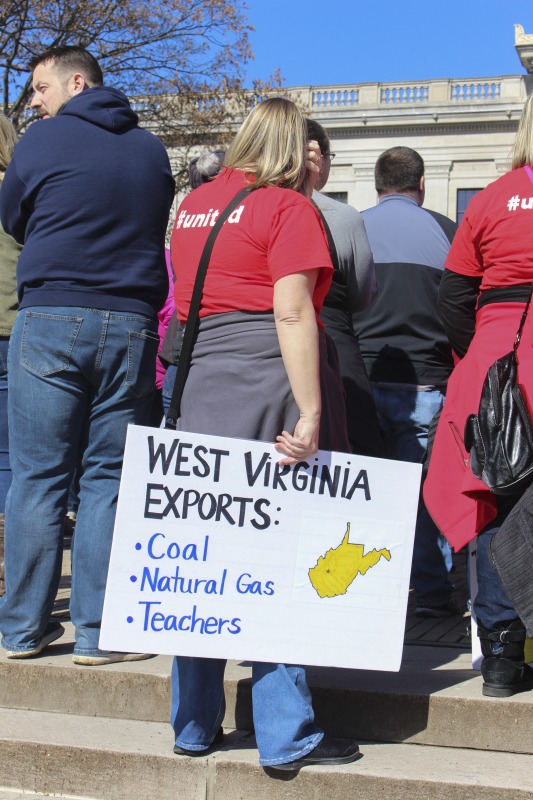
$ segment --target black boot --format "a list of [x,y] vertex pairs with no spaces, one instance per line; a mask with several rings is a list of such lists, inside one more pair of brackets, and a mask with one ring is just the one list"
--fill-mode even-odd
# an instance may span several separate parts
[[0,513],[0,597],[5,593],[5,583],[4,560],[4,515]]
[[526,637],[526,630],[521,620],[518,619],[509,624],[506,630],[488,630],[479,625],[478,633],[481,643],[482,653],[484,657],[481,666],[481,671],[484,681],[482,689],[483,695],[493,697],[509,697],[519,692],[533,688],[533,669],[524,663],[524,645]]

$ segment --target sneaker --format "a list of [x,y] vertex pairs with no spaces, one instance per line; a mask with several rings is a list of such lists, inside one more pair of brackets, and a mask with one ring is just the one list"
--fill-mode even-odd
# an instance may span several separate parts
[[73,536],[75,531],[77,511],[68,511],[65,517],[64,524],[64,536]]
[[454,600],[449,600],[448,602],[438,605],[432,605],[422,602],[417,603],[414,614],[424,618],[444,618],[458,615],[462,615],[462,612]]
[[222,727],[221,726],[208,748],[201,750],[189,750],[176,745],[174,746],[173,751],[176,754],[181,755],[185,755],[193,757],[206,756],[217,746],[223,743],[224,736]]
[[14,651],[6,650],[6,657],[10,659],[21,659],[34,657],[50,644],[58,639],[64,634],[64,630],[63,626],[57,623],[49,623],[42,638],[38,644],[26,650],[18,650]]
[[308,754],[300,758],[290,762],[275,765],[271,765],[266,769],[271,769],[287,771],[295,771],[305,766],[312,765],[319,765],[323,766],[347,764],[357,760],[363,756],[359,753],[359,748],[354,740],[337,738],[325,734],[320,743]]
[[98,655],[86,655],[73,653],[72,662],[79,665],[96,666],[124,662],[145,660],[155,657],[155,654],[137,653],[130,653],[114,651],[99,651]]

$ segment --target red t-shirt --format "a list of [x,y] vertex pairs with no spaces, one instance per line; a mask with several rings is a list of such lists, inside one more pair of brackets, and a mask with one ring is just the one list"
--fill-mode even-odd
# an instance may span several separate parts
[[472,198],[455,236],[445,265],[448,270],[464,275],[482,278],[481,291],[493,288],[529,283],[533,281],[533,185],[524,167],[507,173]]
[[[271,311],[273,307],[273,285],[278,280],[292,273],[321,268],[312,300],[318,316],[330,284],[333,271],[325,232],[318,213],[306,198],[293,190],[269,187],[253,191],[232,213],[217,236],[207,271],[199,317],[235,311]],[[180,322],[187,319],[194,282],[204,244],[218,216],[247,182],[243,172],[225,168],[214,181],[205,184],[189,194],[180,204],[171,237],[171,252],[172,266],[176,277],[175,300]]]

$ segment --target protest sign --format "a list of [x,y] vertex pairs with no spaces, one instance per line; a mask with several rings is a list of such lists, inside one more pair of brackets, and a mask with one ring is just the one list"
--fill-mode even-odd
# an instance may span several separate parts
[[281,457],[271,444],[259,442],[130,426],[128,432],[100,638],[103,649],[397,671],[400,667],[421,469],[419,465],[322,451],[307,461],[288,468],[277,463]]

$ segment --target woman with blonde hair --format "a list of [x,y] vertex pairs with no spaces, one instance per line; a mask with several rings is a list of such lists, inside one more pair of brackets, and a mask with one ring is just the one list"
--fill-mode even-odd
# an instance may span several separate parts
[[[8,423],[7,418],[8,384],[7,354],[11,333],[18,307],[16,285],[16,266],[21,247],[9,236],[5,233],[0,223],[0,596],[5,593],[4,570],[4,523],[5,501],[11,481],[11,473],[9,461]],[[17,138],[16,132],[12,124],[4,115],[0,114],[0,185],[13,153]]]
[[[181,405],[180,430],[275,442],[283,464],[292,464],[312,456],[319,447],[349,451],[340,377],[329,361],[328,343],[318,315],[333,274],[325,233],[317,212],[303,192],[310,194],[319,169],[305,164],[308,153],[305,119],[292,101],[277,97],[260,103],[247,117],[227,153],[223,169],[217,178],[187,195],[178,210],[171,241],[172,263],[176,277],[175,296],[179,321],[187,321],[194,279],[205,241],[218,216],[244,187],[250,190],[220,230],[213,249],[203,289],[199,327]],[[294,771],[306,764],[345,764],[359,757],[356,743],[325,736],[315,723],[304,667],[254,662],[252,670],[252,696],[255,730],[261,766]],[[223,738],[225,660],[176,657],[172,673],[172,722],[175,734],[175,754],[203,755]],[[318,164],[319,156],[313,149],[310,159]]]
[[[533,283],[533,98],[532,94],[525,104],[514,145],[511,170],[475,196],[470,202],[451,246],[439,292],[439,307],[451,345],[460,360],[449,379],[445,404],[438,426],[424,489],[424,498],[431,516],[457,551],[476,537],[476,565],[478,592],[473,602],[482,652],[483,695],[505,697],[533,688],[533,670],[524,663],[525,627],[504,590],[491,560],[490,550],[491,540],[522,493],[504,497],[495,494],[472,473],[463,438],[467,417],[478,412],[482,387],[489,368],[495,361],[511,351]],[[531,411],[533,404],[533,307],[529,307],[518,351],[518,378]]]

